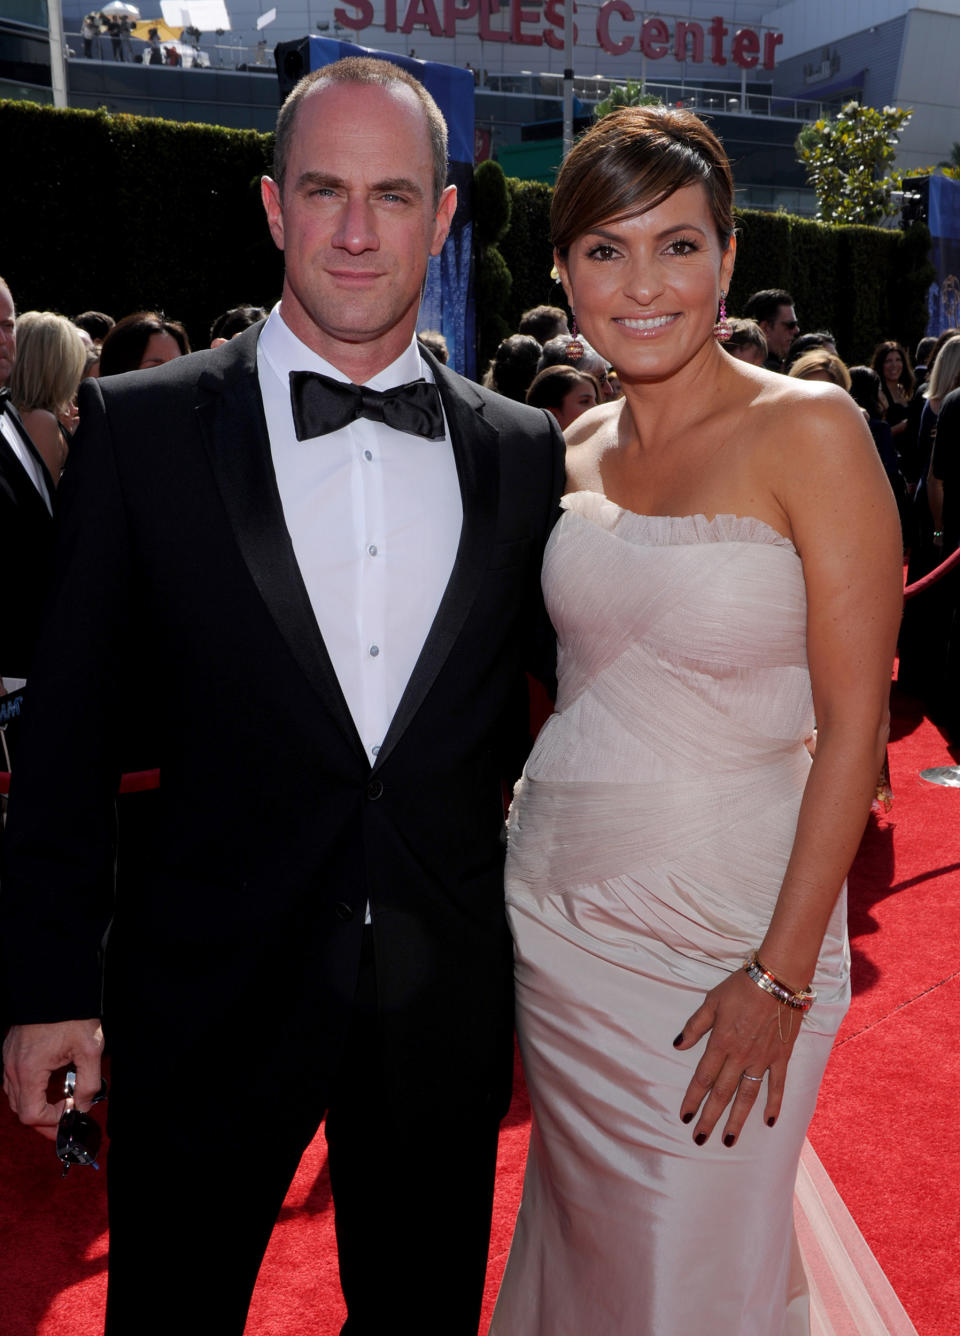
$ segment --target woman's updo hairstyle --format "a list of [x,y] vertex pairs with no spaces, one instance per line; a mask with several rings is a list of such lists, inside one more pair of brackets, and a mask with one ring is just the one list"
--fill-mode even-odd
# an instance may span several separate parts
[[562,258],[575,240],[598,225],[634,217],[655,208],[678,189],[699,183],[705,188],[721,247],[725,250],[734,231],[734,184],[728,160],[718,137],[692,112],[656,106],[622,108],[605,116],[584,134],[564,161],[557,178],[551,208],[551,239]]

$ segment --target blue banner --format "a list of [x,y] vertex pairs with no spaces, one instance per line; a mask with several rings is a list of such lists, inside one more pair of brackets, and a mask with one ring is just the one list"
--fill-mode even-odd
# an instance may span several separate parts
[[960,182],[943,176],[934,175],[929,178],[929,195],[927,205],[927,221],[932,235],[931,260],[937,270],[937,279],[931,284],[928,294],[928,322],[926,330],[927,335],[937,336],[946,329],[960,327]]
[[470,70],[371,49],[335,39],[309,37],[309,59],[304,74],[348,56],[368,56],[390,61],[417,78],[434,98],[447,123],[449,135],[449,182],[458,187],[458,204],[450,234],[440,255],[431,260],[417,329],[437,329],[444,335],[449,349],[449,365],[471,379],[476,377],[475,318],[472,277],[472,176],[474,156],[474,76]]

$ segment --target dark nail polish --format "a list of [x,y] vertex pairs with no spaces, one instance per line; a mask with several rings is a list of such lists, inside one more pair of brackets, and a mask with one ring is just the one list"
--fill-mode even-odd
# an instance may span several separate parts
[[689,1124],[693,1120],[694,1116],[694,1112],[688,1112],[682,1115],[682,1122],[685,1124]]
[[673,1041],[673,1046],[677,1047],[683,1042],[684,1036],[682,1031]]
[[775,1116],[767,1118],[767,1124],[769,1127],[773,1127],[777,1121]]
[[694,1139],[696,1144],[701,1147],[707,1140],[707,1134],[701,1132],[696,1135]]
[[733,1134],[728,1134],[723,1137],[723,1142],[726,1147],[732,1147],[735,1143],[737,1137]]

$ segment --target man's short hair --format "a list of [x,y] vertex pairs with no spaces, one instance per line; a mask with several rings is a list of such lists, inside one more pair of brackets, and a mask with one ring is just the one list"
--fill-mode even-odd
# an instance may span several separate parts
[[742,310],[743,316],[752,318],[759,323],[773,321],[781,305],[795,306],[794,297],[784,289],[768,289],[755,292],[749,297]]
[[222,313],[215,319],[210,328],[210,341],[219,338],[229,340],[259,321],[266,319],[268,313],[263,307],[246,304],[241,304]]
[[729,338],[724,341],[722,346],[729,352],[742,347],[751,346],[755,347],[761,352],[764,359],[768,356],[768,348],[766,338],[758,323],[754,320],[749,318],[730,318],[728,322],[729,330]]
[[73,318],[73,324],[90,335],[95,342],[101,343],[115,323],[114,318],[103,312],[90,309]]
[[440,362],[446,365],[449,360],[449,350],[447,342],[444,336],[440,331],[430,329],[417,332],[417,338]]
[[548,305],[539,305],[524,312],[519,322],[518,332],[533,337],[543,346],[552,338],[563,335],[569,336],[569,329],[567,315],[560,307]]
[[830,330],[822,330],[805,333],[795,338],[791,344],[785,363],[784,370],[789,371],[791,366],[800,357],[817,349],[836,349],[836,338]]
[[278,115],[275,136],[273,174],[283,194],[287,158],[300,104],[316,85],[330,83],[372,85],[388,88],[399,83],[411,89],[421,106],[427,121],[433,158],[434,204],[438,205],[446,184],[447,172],[448,133],[446,123],[435,101],[421,82],[392,62],[369,57],[348,57],[309,73],[300,80],[285,100]]

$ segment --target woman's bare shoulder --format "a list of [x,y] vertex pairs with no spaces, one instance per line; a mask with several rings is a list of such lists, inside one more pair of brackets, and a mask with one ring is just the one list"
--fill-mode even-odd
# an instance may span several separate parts
[[774,373],[764,378],[744,417],[744,434],[766,456],[774,455],[784,463],[804,467],[803,459],[832,448],[842,441],[855,451],[872,443],[861,410],[849,394],[839,386],[820,382],[804,381]]
[[604,453],[617,443],[624,400],[615,400],[588,410],[575,420],[564,432],[566,444],[567,487],[569,491],[598,489],[599,462]]

